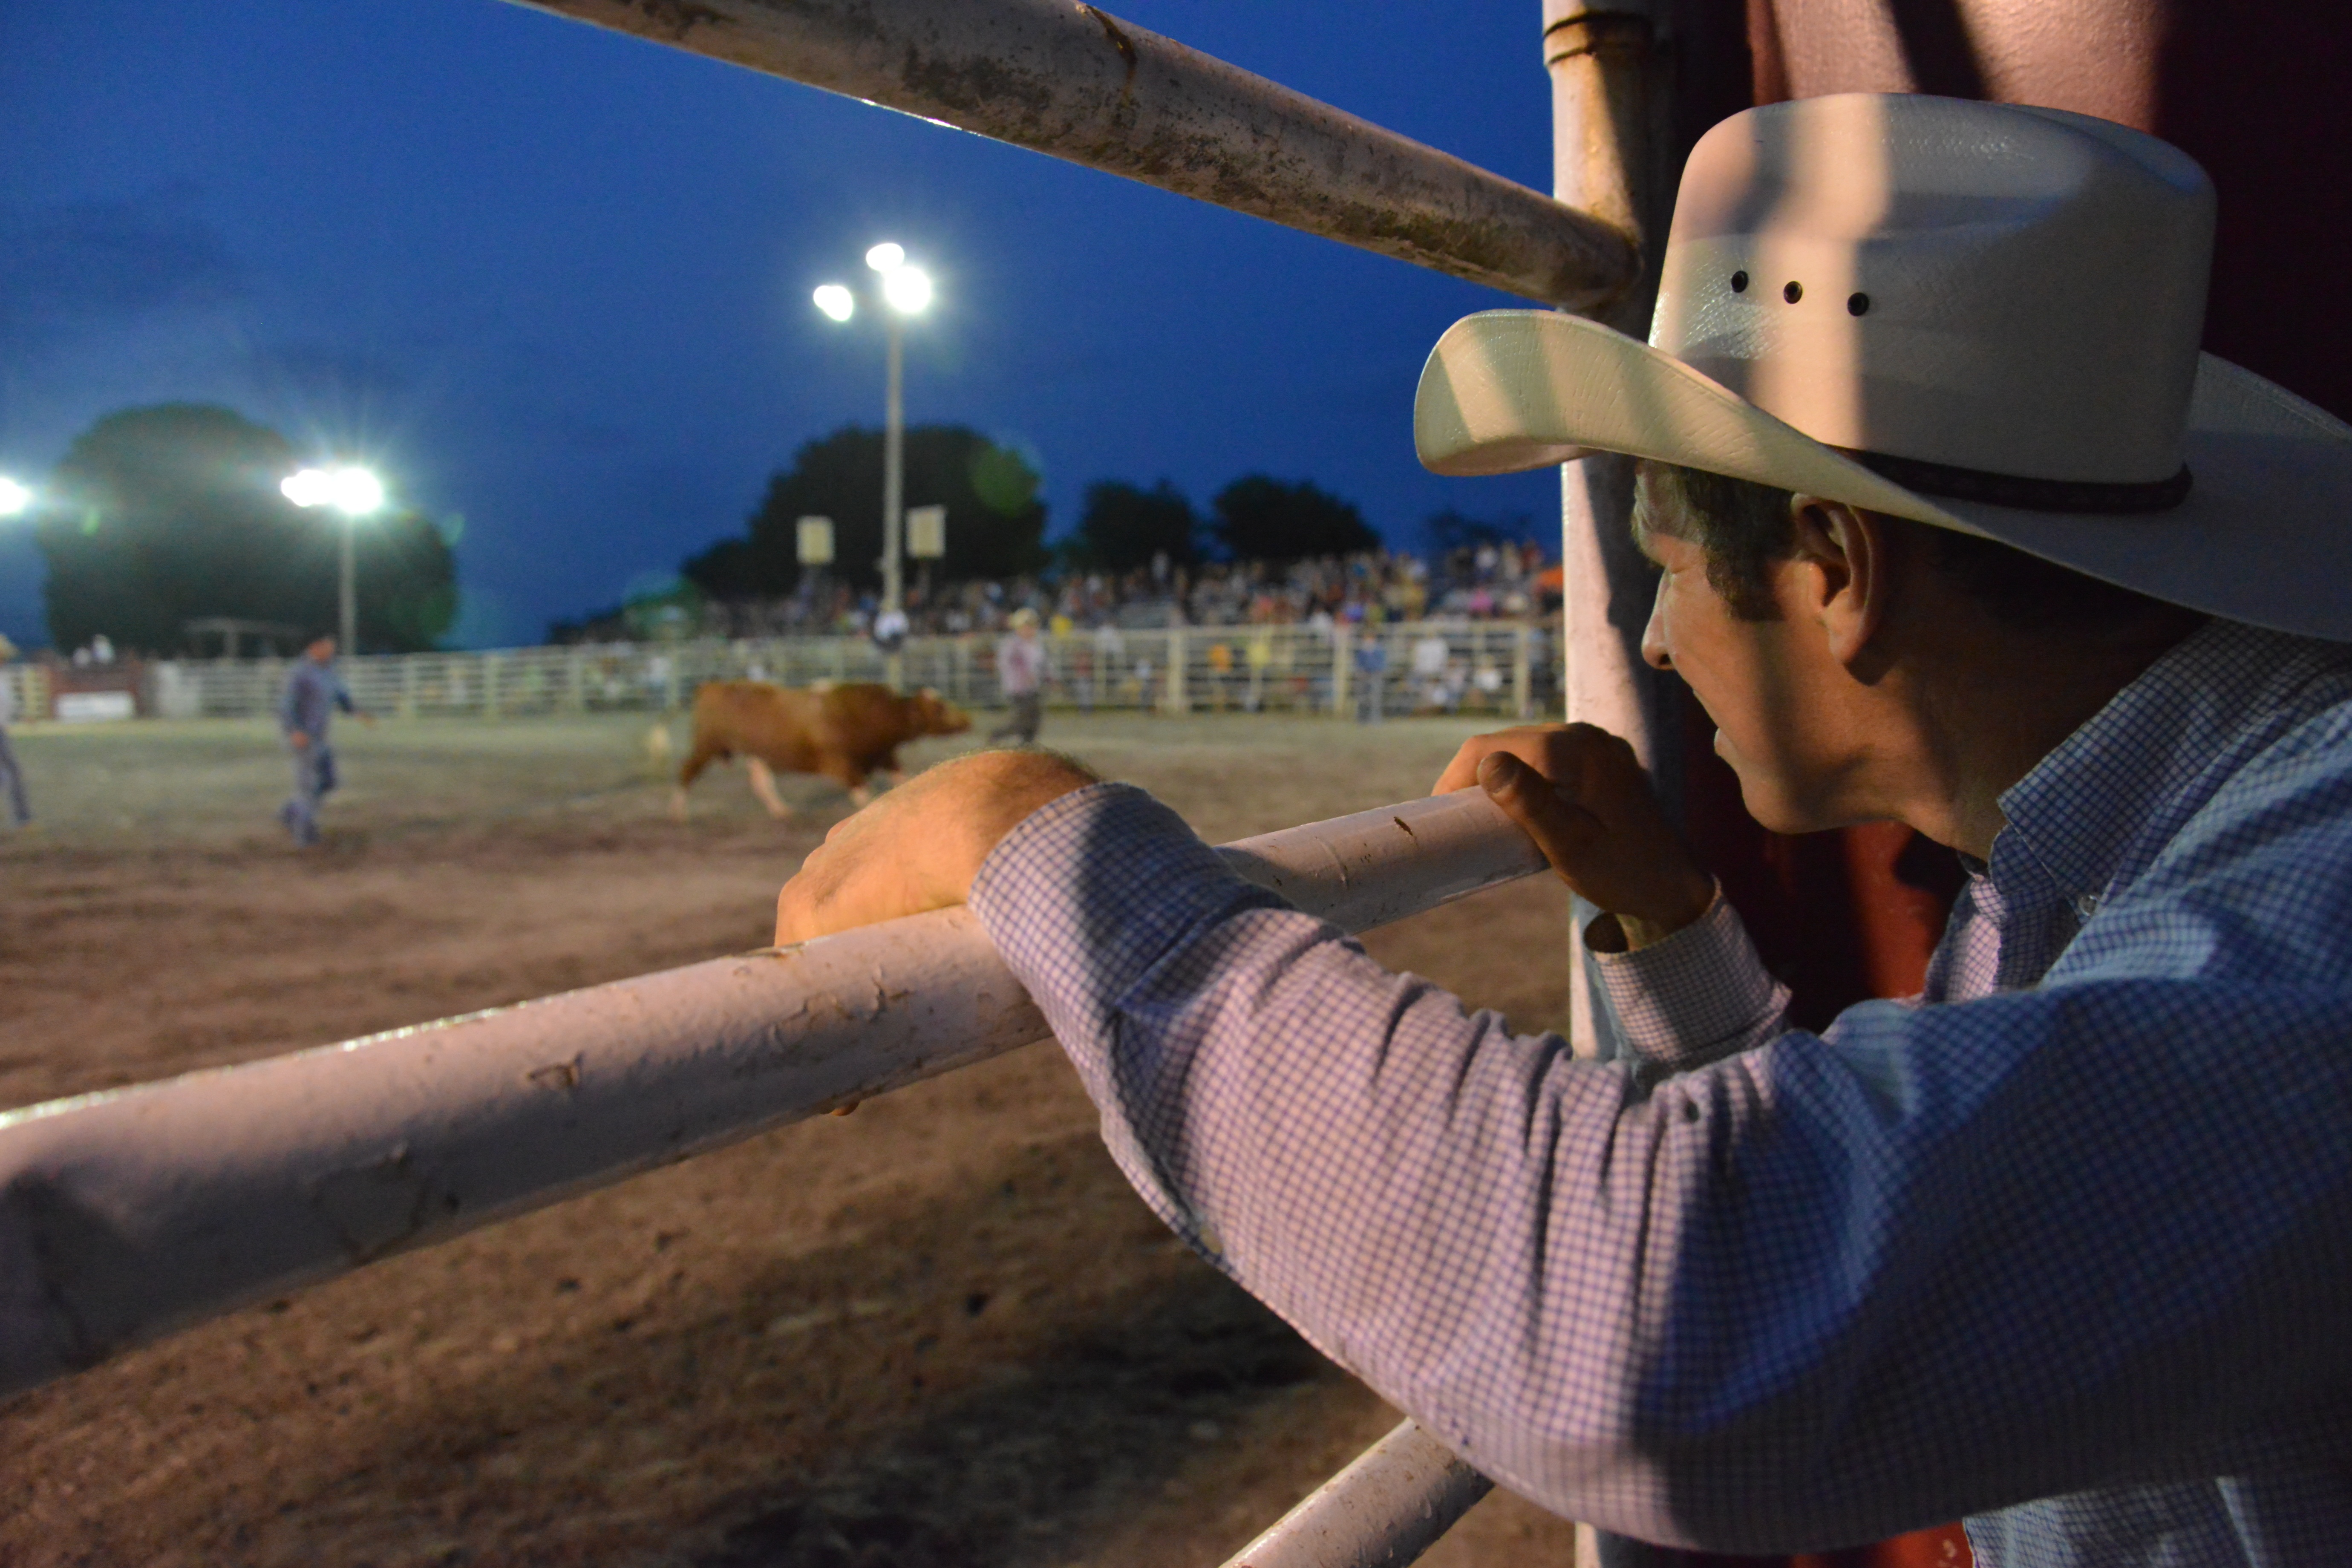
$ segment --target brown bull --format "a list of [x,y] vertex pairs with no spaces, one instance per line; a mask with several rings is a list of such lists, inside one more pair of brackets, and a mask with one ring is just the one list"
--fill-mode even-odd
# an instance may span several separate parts
[[678,776],[672,809],[683,816],[687,789],[712,762],[740,755],[745,758],[752,789],[773,817],[789,817],[792,809],[775,793],[772,771],[821,774],[842,784],[860,806],[869,798],[867,781],[877,769],[888,771],[894,783],[904,781],[897,752],[901,744],[924,736],[960,733],[971,728],[970,717],[929,689],[903,697],[878,684],[839,684],[792,689],[756,680],[705,683],[697,693],[693,711],[693,742]]

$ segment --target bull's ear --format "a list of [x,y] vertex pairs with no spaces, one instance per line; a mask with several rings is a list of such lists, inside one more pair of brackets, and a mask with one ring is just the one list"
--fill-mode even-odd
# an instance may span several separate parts
[[919,695],[935,701],[939,700],[940,694],[937,689],[929,687],[919,689]]

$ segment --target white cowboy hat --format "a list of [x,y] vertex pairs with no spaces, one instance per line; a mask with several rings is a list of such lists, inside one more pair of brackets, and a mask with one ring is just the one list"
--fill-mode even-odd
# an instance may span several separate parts
[[2281,630],[2352,641],[2347,542],[2352,540],[2352,427],[2250,372],[2200,352],[2214,211],[2210,184],[2190,158],[2155,137],[2076,113],[1910,95],[1847,94],[1759,107],[1719,123],[1693,150],[1678,195],[1650,342],[1554,311],[1494,311],[1465,318],[1443,335],[1422,374],[1414,417],[1422,462],[1442,474],[1477,475],[1538,468],[1595,451],[1633,453],[1992,538],[2168,602]]

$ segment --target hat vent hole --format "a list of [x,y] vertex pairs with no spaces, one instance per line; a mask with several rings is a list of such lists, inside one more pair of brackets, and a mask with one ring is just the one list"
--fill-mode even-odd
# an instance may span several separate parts
[[1748,285],[1748,275],[1744,269],[1732,273],[1730,280],[1730,287],[1735,293],[1744,293]]
[[1859,317],[1866,313],[1872,305],[1869,296],[1863,292],[1855,292],[1850,296],[1847,304],[1850,314]]
[[1802,298],[1803,290],[1801,283],[1792,279],[1785,285],[1783,291],[1784,300],[1792,304],[1797,302]]

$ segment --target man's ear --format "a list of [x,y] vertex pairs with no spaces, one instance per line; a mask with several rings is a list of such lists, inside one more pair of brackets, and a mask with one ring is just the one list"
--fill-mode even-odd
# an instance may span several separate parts
[[1791,497],[1797,586],[1804,603],[1792,607],[1819,624],[1827,635],[1832,656],[1851,668],[1858,664],[1876,638],[1884,620],[1891,582],[1886,532],[1875,517],[1849,504],[1799,492]]

